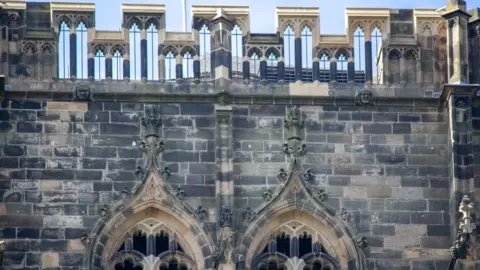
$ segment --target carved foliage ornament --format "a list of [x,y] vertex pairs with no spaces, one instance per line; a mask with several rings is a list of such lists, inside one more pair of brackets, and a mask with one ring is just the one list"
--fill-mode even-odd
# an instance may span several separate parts
[[459,213],[462,214],[460,220],[459,231],[453,246],[450,248],[450,252],[453,259],[466,259],[470,252],[471,244],[471,239],[474,234],[476,225],[475,227],[474,219],[475,221],[474,212],[474,206],[467,195],[465,195],[462,200],[459,207]]

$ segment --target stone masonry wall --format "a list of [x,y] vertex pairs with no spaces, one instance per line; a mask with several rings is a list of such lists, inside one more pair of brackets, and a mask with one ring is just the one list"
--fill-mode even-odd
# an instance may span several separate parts
[[[102,205],[118,200],[122,190],[132,188],[136,183],[135,168],[142,164],[142,154],[138,149],[139,122],[148,106],[157,106],[163,119],[164,165],[169,167],[173,175],[167,180],[175,187],[180,186],[185,192],[185,200],[194,207],[203,206],[211,215],[215,215],[215,121],[213,104],[197,103],[158,104],[101,102],[91,103],[47,101],[42,102],[10,100],[4,102],[0,111],[1,156],[0,161],[0,239],[8,240],[4,265],[13,269],[78,269],[82,265],[85,248],[80,240],[99,218],[99,210]],[[316,186],[325,187],[329,197],[327,202],[340,212],[349,213],[348,221],[360,235],[367,235],[370,247],[367,251],[368,269],[445,269],[448,262],[448,248],[451,244],[448,208],[449,200],[449,174],[448,125],[444,108],[424,107],[359,107],[301,106],[302,118],[307,122],[303,138],[308,151],[303,163],[316,174]],[[240,210],[247,206],[254,208],[263,201],[262,195],[268,188],[274,189],[278,183],[276,176],[278,170],[286,165],[286,156],[282,149],[285,138],[283,123],[287,107],[282,105],[233,105],[234,176],[236,208]]]

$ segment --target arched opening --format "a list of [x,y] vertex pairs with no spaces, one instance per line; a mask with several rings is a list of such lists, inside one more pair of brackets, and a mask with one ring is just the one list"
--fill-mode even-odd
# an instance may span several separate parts
[[365,54],[365,37],[364,30],[360,27],[358,27],[354,33],[354,55],[355,67],[355,71],[365,71],[365,60],[364,62]]
[[410,50],[405,53],[406,69],[406,77],[405,79],[407,83],[413,84],[417,82],[417,55],[415,51],[414,50]]
[[183,79],[184,78],[193,78],[193,58],[191,53],[187,51],[187,52],[184,53],[182,57]]
[[294,72],[295,64],[295,34],[293,29],[291,26],[287,26],[284,31],[283,50],[284,59],[285,67],[285,81],[288,82],[294,82],[295,80],[295,70]]
[[147,33],[147,79],[150,80],[157,80],[159,79],[158,68],[158,55],[157,51],[158,51],[157,47],[158,41],[158,31],[156,26],[153,22],[148,26]]
[[311,29],[307,26],[306,25],[302,31],[301,35],[302,53],[302,67],[306,69],[311,69],[312,67],[312,59],[313,61],[312,52],[312,33]]
[[397,84],[401,82],[401,72],[400,63],[402,55],[401,54],[398,50],[391,50],[388,56],[389,62],[389,69],[390,75],[389,82],[393,84]]
[[129,31],[129,45],[130,67],[130,74],[131,78],[130,79],[136,80],[140,80],[141,78],[141,71],[140,73],[141,67],[141,60],[140,62],[141,56],[140,44],[141,42],[140,29],[137,23],[133,23],[130,28]]
[[445,23],[442,23],[442,24],[438,26],[438,30],[436,46],[436,58],[438,69],[438,83],[442,84],[447,83],[448,79],[448,70],[447,47],[447,28]]
[[115,80],[122,80],[123,78],[123,56],[122,52],[118,49],[115,49],[112,55],[112,79]]
[[326,83],[330,81],[330,58],[327,53],[323,52],[325,53],[321,53],[319,60],[320,78],[320,82]]
[[54,56],[54,49],[52,45],[50,44],[45,44],[41,46],[40,56],[41,60],[40,61],[41,65],[40,66],[40,77],[43,79],[49,79],[53,78],[54,74],[54,63],[55,65]]
[[277,70],[278,64],[277,55],[273,52],[268,52],[267,50],[267,56],[268,54],[267,61],[267,81],[272,82],[276,82],[278,77]]
[[260,59],[259,55],[255,52],[254,51],[250,57],[250,70],[251,78],[257,78],[259,77],[260,65]]
[[24,48],[24,56],[25,54],[24,65],[25,65],[24,76],[33,78],[37,78],[37,72],[36,68],[38,63],[38,55],[36,46],[33,44],[27,44]]
[[86,26],[84,22],[80,22],[76,28],[77,38],[77,71],[76,78],[79,79],[87,79],[88,77],[88,43],[87,30]]
[[172,52],[168,52],[165,56],[165,80],[169,81],[177,79],[176,78],[176,61],[175,56]]
[[94,63],[94,68],[95,72],[94,76],[95,80],[104,80],[106,75],[106,70],[105,55],[103,50],[101,49],[97,49],[95,54]]
[[341,53],[337,58],[337,82],[340,83],[347,83],[348,81],[348,74],[347,70],[348,68],[347,57],[345,54]]
[[232,58],[232,75],[237,77],[241,77],[243,65],[242,63],[243,53],[243,35],[242,31],[238,25],[235,25],[232,31],[231,32],[231,36]]
[[[279,208],[271,209],[266,212],[262,213],[260,217],[252,222],[247,229],[241,243],[247,243],[245,258],[245,264],[247,269],[280,269],[284,266],[289,269],[311,269],[330,270],[345,269],[353,266],[354,269],[364,269],[364,260],[358,248],[352,232],[336,217],[331,216],[322,210],[314,207],[300,211],[299,206],[294,202],[290,202]],[[288,243],[289,251],[285,248]],[[265,221],[266,216],[270,217]],[[339,237],[340,232],[343,236]]]
[[199,38],[200,58],[201,68],[200,66],[202,78],[203,77],[209,77],[208,74],[210,74],[211,70],[211,34],[209,29],[207,25],[203,25],[199,32],[200,37]]
[[383,64],[383,59],[378,59],[380,54],[380,52],[382,45],[382,34],[381,30],[377,27],[375,27],[371,34],[372,44],[372,68],[373,82],[378,82],[380,77],[378,66],[379,62]]
[[422,60],[421,58],[421,63],[423,79],[422,78],[423,83],[429,84],[433,83],[434,75],[433,73],[434,69],[434,65],[433,61],[434,55],[434,46],[433,42],[434,38],[430,25],[425,25],[422,31],[420,41]]
[[59,29],[59,44],[58,42],[59,49],[59,53],[58,57],[59,61],[59,79],[66,79],[70,78],[70,28],[66,21],[61,21]]

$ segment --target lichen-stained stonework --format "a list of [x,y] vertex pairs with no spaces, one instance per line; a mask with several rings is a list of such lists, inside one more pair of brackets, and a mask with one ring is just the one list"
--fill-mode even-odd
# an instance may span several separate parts
[[[123,4],[121,31],[96,31],[94,3],[35,3],[9,0],[0,4],[0,76],[0,117],[0,269],[53,270],[205,270],[364,270],[475,269],[480,267],[477,236],[479,139],[480,117],[478,57],[480,9],[467,10],[465,1],[449,0],[443,9],[347,9],[345,35],[320,34],[318,7],[276,7],[276,34],[251,33],[248,6],[192,6],[192,32],[166,32],[165,5]],[[131,42],[130,35],[138,35],[139,49]],[[208,53],[202,45],[209,40],[212,49]],[[147,46],[155,35],[158,44]],[[359,37],[362,44],[360,52],[356,46]],[[140,56],[128,54],[137,48]],[[68,57],[57,57],[69,51]]]

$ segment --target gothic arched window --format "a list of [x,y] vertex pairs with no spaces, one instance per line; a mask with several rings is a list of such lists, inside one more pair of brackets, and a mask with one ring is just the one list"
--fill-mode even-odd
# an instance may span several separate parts
[[243,35],[242,31],[238,25],[235,25],[235,26],[231,32],[231,36],[232,58],[232,74],[236,74],[238,77],[242,73],[242,69],[243,45]]
[[141,66],[140,68],[141,62],[140,63],[141,56],[140,45],[141,41],[140,30],[137,24],[135,23],[134,22],[129,30],[129,41],[130,47],[129,45],[130,51],[129,50],[130,60],[130,73],[131,79],[136,80],[140,80],[141,78],[141,71],[140,73]]
[[293,30],[289,25],[284,31],[284,42],[283,47],[284,53],[285,67],[287,67],[294,68],[295,64],[295,35]]
[[36,78],[37,73],[38,55],[37,49],[35,45],[33,44],[27,44],[24,49],[25,60],[24,61],[25,67],[25,71],[23,75],[27,77]]
[[66,22],[62,21],[60,24],[59,43],[59,58],[58,56],[59,62],[59,78],[62,79],[66,79],[70,78],[70,28]]
[[416,83],[417,77],[417,56],[415,51],[414,50],[410,50],[405,53],[406,69],[406,78],[405,78],[407,83]]
[[199,35],[200,34],[199,40],[200,54],[201,70],[201,74],[210,73],[211,71],[210,69],[211,65],[210,61],[211,47],[211,36],[210,31],[206,25],[202,25],[204,26],[200,29]]
[[312,68],[312,58],[313,60],[312,53],[312,33],[311,29],[307,26],[305,26],[301,34],[302,54],[302,67],[308,69]]
[[115,80],[122,80],[123,78],[123,56],[120,50],[115,50],[112,56],[112,79]]
[[168,53],[165,57],[165,71],[166,69],[165,75],[165,79],[168,80],[175,80],[176,76],[176,72],[175,74],[176,68],[176,60],[174,55],[172,52],[168,52]]
[[96,80],[101,80],[105,79],[106,72],[105,63],[105,55],[103,51],[99,49],[96,52],[94,60],[94,68],[95,72],[94,76]]
[[54,73],[53,69],[54,63],[54,49],[52,45],[47,43],[42,45],[40,52],[40,59],[41,57],[40,63],[42,63],[40,66],[40,77],[43,79],[49,79],[53,78]]
[[390,73],[390,77],[389,82],[392,83],[400,83],[401,81],[401,74],[400,65],[401,53],[397,50],[391,50],[388,56],[389,61]]
[[354,58],[355,64],[355,70],[358,71],[364,71],[365,69],[365,63],[364,59],[365,55],[365,36],[364,32],[362,28],[358,27],[354,33],[354,52],[355,60]]
[[329,82],[330,66],[330,60],[329,56],[325,53],[322,53],[319,60],[320,78],[320,82]]
[[[116,253],[110,259],[110,264],[115,267],[115,270],[153,270],[152,266],[156,265],[159,267],[154,270],[187,270],[192,269],[194,263],[191,257],[185,253],[173,232],[168,232],[164,229],[157,229],[163,225],[157,226],[143,230],[137,230],[132,233],[128,232],[125,239],[121,244]],[[150,262],[153,255],[153,264],[146,263],[147,267],[144,267],[144,260],[148,257]]]
[[182,58],[183,76],[183,78],[193,78],[193,60],[192,56],[190,52],[185,52]]
[[372,74],[378,78],[379,78],[378,69],[377,59],[379,55],[381,49],[382,43],[382,34],[381,30],[377,27],[375,27],[371,34],[372,44]]
[[261,251],[253,258],[251,268],[249,269],[278,270],[287,270],[292,260],[296,258],[303,260],[305,264],[303,270],[336,270],[340,269],[339,265],[335,258],[330,255],[320,241],[321,237],[316,233],[314,233],[309,229],[303,226],[297,227],[291,227],[285,226],[281,232],[271,235],[269,241]]
[[158,51],[157,47],[158,41],[158,31],[156,26],[153,22],[148,26],[147,33],[147,79],[150,80],[157,80],[159,79],[158,72],[158,55],[157,51]]
[[259,76],[260,60],[260,59],[257,53],[255,52],[251,55],[250,60],[250,73],[254,76],[252,77],[257,77]]
[[76,29],[77,37],[77,71],[76,78],[79,79],[87,79],[88,77],[88,55],[87,51],[88,45],[87,28],[83,22],[80,22],[77,27]]

